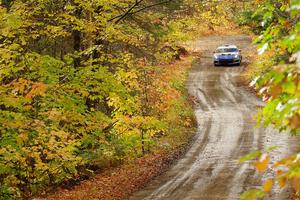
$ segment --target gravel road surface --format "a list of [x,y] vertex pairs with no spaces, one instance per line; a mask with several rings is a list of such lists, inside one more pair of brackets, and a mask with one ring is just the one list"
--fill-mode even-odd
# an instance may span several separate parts
[[[211,36],[192,43],[193,47],[198,49],[201,53],[200,59],[194,61],[187,84],[190,94],[196,97],[198,102],[195,112],[198,123],[198,132],[190,149],[183,159],[179,160],[171,169],[151,182],[143,189],[132,196],[131,200],[213,200],[232,200],[239,199],[240,194],[247,189],[257,187],[261,185],[261,178],[265,179],[273,173],[271,170],[264,176],[257,174],[250,163],[239,163],[239,158],[244,155],[252,151],[265,148],[271,146],[276,146],[280,147],[270,155],[273,160],[286,156],[291,152],[295,151],[296,147],[295,139],[286,134],[279,133],[271,128],[258,128],[253,118],[256,113],[258,108],[264,105],[262,101],[249,91],[247,87],[242,84],[240,76],[243,71],[245,66],[219,67],[214,67],[212,57],[213,52],[216,47],[223,44],[236,44],[242,51],[245,56],[245,60],[247,63],[247,56],[249,52],[257,50],[251,44],[251,40],[248,36],[240,35],[232,36]],[[271,194],[264,199],[281,200],[287,199],[290,193],[287,189],[283,190],[276,187]]]

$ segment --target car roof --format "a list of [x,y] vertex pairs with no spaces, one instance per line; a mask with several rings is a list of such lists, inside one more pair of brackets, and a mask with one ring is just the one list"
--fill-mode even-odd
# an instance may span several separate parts
[[227,44],[225,45],[220,46],[216,49],[232,48],[237,48],[237,46],[235,45],[231,45]]

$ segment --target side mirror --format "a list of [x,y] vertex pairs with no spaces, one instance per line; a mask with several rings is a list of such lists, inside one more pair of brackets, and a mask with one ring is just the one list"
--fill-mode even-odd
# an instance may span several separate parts
[[216,51],[213,51],[213,53],[216,53]]
[[242,52],[241,48],[240,50],[239,48],[239,52]]

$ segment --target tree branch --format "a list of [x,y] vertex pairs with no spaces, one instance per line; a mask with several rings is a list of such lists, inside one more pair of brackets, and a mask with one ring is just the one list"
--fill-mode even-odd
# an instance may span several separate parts
[[116,24],[118,23],[128,16],[138,13],[145,10],[159,5],[166,4],[174,0],[168,0],[153,4],[146,6],[135,11],[131,11],[140,4],[143,0],[137,1],[139,0],[137,0],[135,4],[136,5],[134,5],[129,9],[128,10],[126,13],[119,15],[108,20],[108,21],[112,21],[116,19],[119,19],[114,23]]
[[130,7],[126,12],[122,14],[112,18],[107,21],[112,21],[116,19],[119,19],[114,23],[118,23],[122,20],[136,7],[145,0],[136,0],[135,4]]
[[142,8],[130,13],[128,13],[128,15],[132,15],[147,9],[160,5],[169,3],[170,2],[174,0],[165,0],[167,1],[160,2],[155,4],[149,5],[145,7]]

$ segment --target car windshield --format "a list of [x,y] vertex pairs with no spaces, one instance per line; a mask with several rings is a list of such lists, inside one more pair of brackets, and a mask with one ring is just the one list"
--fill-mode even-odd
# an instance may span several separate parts
[[236,48],[220,48],[216,50],[216,53],[227,53],[236,52],[239,50]]

